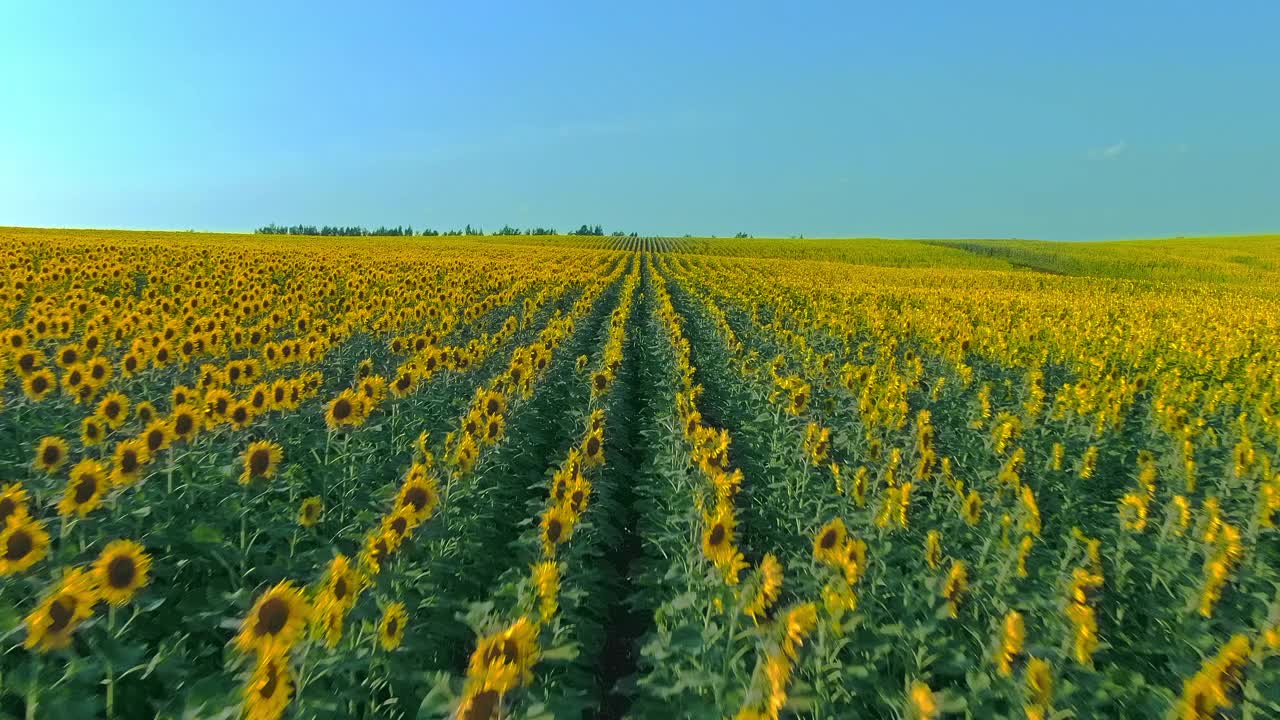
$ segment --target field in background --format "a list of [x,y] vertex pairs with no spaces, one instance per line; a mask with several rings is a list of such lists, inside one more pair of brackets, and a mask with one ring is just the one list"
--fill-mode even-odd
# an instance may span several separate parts
[[948,717],[1275,717],[1280,705],[1280,236],[1104,242],[515,237],[348,238],[0,229],[0,717],[665,717],[715,718]]

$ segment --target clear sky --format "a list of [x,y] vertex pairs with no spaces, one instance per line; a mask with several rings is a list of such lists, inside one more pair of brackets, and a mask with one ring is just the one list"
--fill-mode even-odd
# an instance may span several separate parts
[[1094,238],[1280,231],[1280,3],[1273,0],[826,2],[783,1],[510,2],[125,2],[7,3],[0,13],[0,225],[243,230],[267,223],[459,226],[548,225],[564,230],[586,223],[647,234],[863,235]]

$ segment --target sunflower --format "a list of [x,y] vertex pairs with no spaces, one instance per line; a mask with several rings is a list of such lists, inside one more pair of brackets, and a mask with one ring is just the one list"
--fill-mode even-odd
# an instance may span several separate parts
[[80,362],[84,353],[82,348],[73,342],[59,347],[54,356],[57,364],[61,367],[68,368]]
[[322,608],[339,607],[345,612],[355,604],[362,585],[361,577],[345,555],[337,554],[329,564],[321,590],[321,600],[317,603]]
[[401,486],[396,503],[397,508],[410,508],[417,522],[423,521],[431,517],[439,500],[439,493],[435,480],[425,474],[425,469],[420,473],[412,473]]
[[380,527],[366,534],[363,547],[358,561],[368,575],[376,575],[380,570],[384,561],[396,548],[396,539],[388,535],[384,527]]
[[341,640],[343,634],[345,617],[345,609],[333,604],[316,606],[323,609],[316,610],[316,620],[313,628],[314,634],[322,639],[326,647],[331,650],[337,647]]
[[939,716],[939,708],[937,699],[929,687],[922,682],[917,681],[912,684],[909,694],[909,700],[907,717],[913,720],[932,720]]
[[543,514],[541,520],[541,534],[544,556],[554,556],[555,546],[567,540],[572,534],[574,528],[573,513],[566,505],[557,503],[548,508]]
[[414,371],[406,367],[402,367],[398,372],[390,387],[392,394],[396,397],[403,397],[412,392],[417,382],[417,377]]
[[86,385],[88,378],[85,366],[77,364],[64,370],[61,380],[61,384],[65,393],[73,397],[77,397],[82,388]]
[[270,409],[271,387],[264,383],[260,383],[251,388],[248,398],[248,403],[255,415],[261,414]]
[[173,438],[172,428],[166,420],[156,419],[149,423],[141,436],[145,443],[149,454],[153,456],[170,446]]
[[129,352],[122,357],[120,364],[122,376],[129,377],[137,373],[143,368],[145,364],[141,356],[134,352]]
[[108,381],[113,376],[113,367],[105,357],[97,356],[88,361],[87,367],[89,378],[89,382],[96,387],[99,387]]
[[975,490],[970,490],[966,496],[962,508],[962,516],[966,524],[973,526],[977,524],[981,517],[983,501],[979,493]]
[[226,420],[230,407],[234,400],[232,394],[224,388],[212,387],[206,391],[203,400],[206,423],[211,427],[215,426]]
[[784,578],[783,566],[772,553],[764,555],[759,567],[759,585],[743,612],[758,622],[767,613],[770,607],[778,598]]
[[132,438],[121,442],[116,445],[113,455],[113,467],[110,477],[113,485],[118,486],[129,485],[135,482],[140,478],[143,467],[150,461],[150,455],[144,442],[138,438]]
[[409,507],[399,507],[384,518],[383,523],[383,529],[387,536],[391,538],[395,547],[399,547],[408,537],[411,532],[419,523],[415,519],[416,515]]
[[[45,557],[49,547],[49,536],[41,522],[27,515],[25,503],[15,503],[15,509],[8,516],[3,527],[0,531],[0,577],[11,575],[24,571]],[[17,498],[16,492],[10,499]]]
[[150,424],[157,416],[157,411],[154,405],[148,401],[142,401],[137,404],[134,409],[135,415],[143,426]]
[[558,610],[558,599],[560,584],[560,570],[558,564],[554,561],[542,561],[532,566],[530,581],[539,599],[539,606],[540,618],[543,623],[550,621]]
[[151,559],[142,545],[130,540],[117,540],[108,544],[93,565],[93,571],[102,599],[117,608],[131,600],[137,591],[148,584]]
[[54,474],[66,462],[68,454],[68,444],[64,439],[54,436],[47,436],[40,439],[38,443],[33,464],[35,468],[49,474]]
[[228,407],[227,414],[227,419],[233,429],[239,430],[244,428],[253,420],[253,411],[251,405],[242,401],[235,401]]
[[313,496],[303,500],[300,506],[298,518],[298,522],[302,527],[307,528],[313,527],[318,521],[323,511],[323,502],[319,497]]
[[81,437],[82,444],[87,447],[95,446],[101,443],[105,437],[106,433],[106,427],[99,417],[90,415],[84,418],[81,423],[82,430]]
[[301,590],[290,581],[282,581],[259,596],[242,623],[240,632],[234,639],[235,646],[244,653],[255,651],[265,655],[287,651],[294,643],[306,624],[310,609]]
[[492,389],[480,396],[479,406],[483,414],[492,417],[496,417],[504,415],[507,407],[507,401],[505,395],[495,389]]
[[505,431],[505,420],[500,416],[489,416],[484,422],[482,440],[485,444],[492,445],[499,441],[502,437]]
[[725,574],[726,579],[732,578],[736,582],[741,557],[735,545],[735,532],[736,522],[732,506],[721,504],[712,515],[704,516],[704,528],[702,534],[702,547],[704,555]]
[[274,476],[281,460],[282,450],[278,444],[268,441],[255,441],[248,446],[243,455],[243,470],[239,479],[240,484],[247,484],[258,479],[268,479]]
[[282,717],[289,704],[293,691],[293,676],[288,666],[287,653],[264,653],[259,659],[243,692],[244,697],[243,706],[245,720],[277,720]]
[[813,547],[813,557],[820,562],[828,565],[837,566],[841,564],[844,559],[842,551],[847,534],[845,526],[841,518],[837,517],[825,524],[815,537]]
[[179,406],[189,404],[195,401],[195,392],[191,387],[184,385],[176,385],[170,393],[171,407],[175,408]]
[[72,569],[64,576],[56,588],[45,596],[40,603],[26,618],[27,635],[24,645],[27,649],[35,649],[41,653],[65,647],[70,643],[70,637],[83,621],[91,616],[98,597],[98,589],[91,573],[83,569]]
[[963,596],[967,592],[968,582],[968,575],[967,568],[964,562],[960,560],[954,560],[941,589],[941,597],[947,601],[948,614],[953,619],[958,617],[958,608]]
[[109,486],[109,478],[103,466],[96,460],[85,458],[72,467],[63,497],[56,507],[60,515],[67,516],[74,514],[83,517],[101,505],[102,498]]
[[378,626],[378,641],[384,650],[391,651],[397,648],[401,643],[407,621],[407,613],[403,602],[394,602],[386,607]]
[[[501,694],[514,687],[516,682],[526,682],[532,678],[531,669],[538,659],[537,628],[528,618],[522,617],[504,629],[493,633],[480,639],[469,661],[467,674],[469,679],[479,678],[494,674],[494,670],[506,667],[514,669],[514,674],[510,676],[510,685],[493,688]],[[498,674],[506,677],[506,672]]]
[[4,528],[9,516],[24,515],[28,512],[27,504],[28,495],[21,483],[11,483],[0,488],[0,531]]
[[359,416],[360,405],[352,391],[348,388],[340,393],[327,404],[325,412],[325,421],[330,430],[335,430],[348,425],[358,425],[364,421]]
[[591,431],[584,439],[582,445],[582,452],[584,464],[593,467],[602,464],[604,460],[603,445],[603,432]]
[[26,376],[23,381],[23,390],[25,395],[34,402],[38,402],[44,399],[51,392],[55,385],[55,376],[47,369],[37,369]]
[[273,382],[270,387],[270,396],[269,400],[270,406],[274,409],[289,409],[290,405],[290,383],[286,380],[282,378]]
[[32,348],[17,351],[13,357],[13,363],[23,377],[27,377],[38,369],[42,367],[44,363],[44,355],[40,350]]
[[169,428],[172,432],[174,438],[189,442],[199,431],[199,417],[195,408],[188,404],[179,404],[174,407],[169,420]]

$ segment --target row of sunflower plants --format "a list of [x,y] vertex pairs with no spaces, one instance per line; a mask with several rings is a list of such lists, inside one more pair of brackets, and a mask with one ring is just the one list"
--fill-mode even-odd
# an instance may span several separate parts
[[[1022,643],[1024,621],[1042,623],[1067,639],[1067,648],[1032,648],[1037,654],[1052,657],[1065,676],[1060,685],[1065,706],[1107,707],[1127,690],[1155,711],[1173,705],[1180,708],[1193,703],[1184,695],[1137,681],[1122,689],[1115,677],[1143,677],[1112,668],[1104,676],[1092,669],[1094,652],[1108,650],[1098,642],[1097,590],[1103,585],[1102,563],[1098,558],[1101,541],[1072,525],[1059,524],[1060,518],[1081,519],[1078,504],[1099,480],[1133,487],[1120,498],[1118,511],[1095,513],[1094,532],[1112,537],[1119,572],[1132,572],[1131,564],[1145,565],[1156,583],[1163,587],[1169,579],[1169,554],[1157,549],[1172,539],[1189,537],[1189,503],[1175,494],[1156,538],[1157,548],[1133,560],[1133,549],[1124,550],[1145,527],[1144,507],[1154,495],[1155,463],[1151,453],[1139,452],[1132,472],[1121,467],[1128,458],[1099,457],[1095,445],[1086,445],[1077,467],[1063,470],[1064,445],[1057,441],[1071,438],[1070,427],[1052,427],[1065,413],[1059,401],[1041,411],[1043,393],[1032,392],[1003,401],[1013,406],[1002,412],[998,398],[993,412],[992,383],[975,383],[967,399],[949,406],[946,386],[948,361],[931,385],[933,389],[915,402],[929,406],[942,429],[940,443],[958,451],[962,463],[953,475],[951,457],[944,457],[939,465],[942,477],[955,489],[952,502],[968,524],[979,525],[986,496],[989,515],[994,519],[1002,501],[1010,511],[998,515],[1004,561],[989,570],[977,568],[984,576],[993,570],[999,587],[990,588],[995,604],[1007,607],[997,633],[1012,646]],[[1221,641],[1203,627],[1195,627],[1196,607],[1213,588],[1191,573],[1175,605],[1188,608],[1162,621],[1176,636],[1198,638],[1190,651],[1183,653],[1182,668],[1195,668],[1198,654],[1211,655]],[[1215,563],[1235,563],[1231,556],[1239,552],[1239,531],[1228,522],[1223,527],[1216,500],[1206,500],[1209,518],[1197,535],[1205,541],[1202,552],[1208,569]],[[1234,615],[1254,618],[1243,627],[1265,642],[1268,610],[1273,604],[1272,591],[1263,577],[1252,608],[1237,608]],[[1009,657],[1038,671],[1027,682],[1040,688],[1037,701],[1026,703],[1027,715],[1045,711],[1053,678],[1046,663],[1015,651]],[[933,530],[926,540],[926,552],[938,552],[942,537],[963,541],[964,527],[957,532]],[[854,377],[866,383],[883,369],[865,366],[844,368],[844,384]],[[988,558],[993,535],[990,531],[978,534],[979,558]],[[1140,603],[1112,605],[1118,618],[1144,610]],[[1056,564],[1052,555],[1038,574],[1034,557],[1050,549],[1061,555]],[[1036,418],[1044,415],[1047,428],[1036,445]],[[1026,576],[1041,577],[1040,590],[1028,592]],[[949,375],[953,388],[962,387],[969,377]],[[1142,658],[1146,653],[1134,653],[1134,646],[1126,641],[1125,656]],[[971,701],[987,692],[985,686],[968,690]],[[1068,484],[1061,496],[1050,490],[1054,481]],[[996,694],[1016,699],[1018,689],[1009,687]],[[974,477],[967,492],[955,476]],[[966,444],[984,448],[977,457],[963,449]],[[1179,677],[1164,672],[1164,682],[1173,686]],[[1059,536],[1039,535],[1041,524]],[[1137,670],[1155,678],[1161,677],[1141,666]],[[995,458],[977,467],[973,467],[983,456]],[[1264,657],[1267,652],[1260,641],[1257,656]],[[1198,542],[1185,549],[1184,556],[1196,550]],[[1011,542],[1010,532],[1017,532],[1021,538]],[[1007,674],[1006,664],[999,664],[1000,674]],[[1093,694],[1096,706],[1083,699]],[[1071,566],[1071,556],[1084,559]],[[1168,644],[1161,644],[1160,653],[1167,653]],[[1030,483],[1023,482],[1023,474],[1031,476]],[[1222,530],[1213,537],[1212,527]],[[1185,677],[1191,670],[1177,671]]]
[[665,339],[671,395],[666,405],[656,407],[655,422],[676,437],[658,445],[650,481],[654,486],[653,511],[642,517],[652,562],[640,579],[653,612],[652,627],[642,646],[632,710],[641,713],[677,703],[688,717],[721,717],[725,710],[745,703],[755,669],[752,662],[757,639],[765,636],[787,648],[792,658],[813,626],[814,606],[806,603],[777,611],[776,621],[757,625],[777,599],[779,569],[771,554],[762,557],[759,567],[742,577],[748,566],[740,547],[736,499],[742,486],[743,470],[733,467],[730,436],[726,427],[714,427],[703,413],[705,401],[684,320],[673,304],[666,277],[649,264],[659,340]]
[[[46,667],[44,679],[40,678],[40,659],[32,656],[30,663],[6,674],[7,686],[25,688],[24,699],[30,713],[39,707],[55,712],[61,702],[83,705],[103,702],[96,694],[77,694],[71,690],[81,683],[93,685],[102,682],[106,687],[106,706],[111,708],[115,687],[113,669],[125,666],[132,668],[135,689],[154,695],[147,689],[160,679],[152,676],[188,676],[194,658],[183,655],[195,645],[188,634],[177,635],[167,644],[162,636],[157,638],[155,630],[165,622],[134,623],[137,613],[105,641],[95,637],[86,638],[85,644],[106,646],[94,649],[98,655],[108,657],[107,662],[97,666],[71,663],[59,683],[51,681]],[[60,503],[64,521],[58,539],[53,542],[56,556],[67,554],[83,556],[99,541],[93,530],[100,530],[104,539],[112,534],[106,525],[126,525],[138,532],[125,535],[141,539],[140,533],[147,532],[146,525],[157,520],[157,510],[167,513],[175,519],[182,513],[177,500],[191,501],[190,492],[200,471],[198,459],[184,467],[171,462],[166,469],[167,482],[162,497],[122,516],[118,512],[90,531],[79,521],[101,501],[109,486],[107,474],[85,464],[84,460],[72,467],[73,482],[69,483]],[[176,436],[165,438],[165,428],[143,426],[144,436],[119,443],[116,451],[124,462],[116,462],[116,471],[127,473],[135,471],[142,477],[147,466],[140,459],[142,452],[129,453],[129,447],[142,447],[159,455],[181,453],[184,457],[215,449],[211,445],[222,445],[217,450],[225,456],[226,444],[211,427],[223,424],[216,412],[202,418],[199,412],[189,413],[188,402],[176,402],[171,426]],[[74,619],[59,619],[65,608],[82,608],[96,603],[91,594],[76,593],[89,587],[87,583],[71,582],[73,576],[65,582],[54,585],[39,608],[28,616],[28,642],[39,651],[60,650],[59,646],[69,644],[70,636],[89,617],[73,614]],[[169,543],[195,539],[198,546],[219,541],[221,529],[210,523],[197,523],[189,538],[166,533],[160,535],[165,556],[156,578],[181,585],[188,581],[199,582],[201,578],[191,575],[192,561],[200,558],[199,553],[177,558],[179,548]],[[23,551],[15,554],[15,560],[37,559],[43,548],[38,542],[25,542],[41,538],[40,528],[33,528],[24,487],[8,486],[7,497],[6,542]],[[251,443],[243,456],[242,480],[266,479],[277,469],[279,447],[269,443]],[[131,575],[122,571],[113,582],[124,587],[147,582],[151,561],[135,543],[127,560],[139,571]],[[208,611],[192,598],[185,598],[181,607],[170,604],[168,608],[186,618]],[[56,465],[60,448],[55,441],[40,446],[38,461],[43,460],[48,465]],[[132,623],[132,633],[147,636],[147,642],[120,642],[124,632]],[[284,405],[300,404],[308,398],[303,393],[286,393]],[[58,689],[57,693],[44,693],[47,702],[40,706],[41,685]],[[160,597],[143,610],[152,612],[169,598]],[[225,563],[228,576],[236,576],[234,563]],[[123,402],[118,402],[114,415],[124,416]],[[226,477],[222,466],[214,465],[216,476]],[[76,647],[71,658],[83,654],[84,647]],[[43,505],[37,488],[34,506]],[[173,395],[180,396],[190,391],[179,387]],[[159,646],[156,653],[147,658],[148,649]],[[241,367],[252,367],[249,361],[241,361]],[[187,444],[191,434],[201,436]],[[242,528],[241,547],[245,546],[245,535]],[[17,571],[16,562],[5,570]],[[164,447],[177,440],[177,447]],[[275,408],[283,412],[297,408]],[[179,561],[175,567],[167,565],[174,560]],[[100,590],[106,595],[110,586]],[[175,469],[179,482],[174,484]],[[274,427],[280,420],[270,420]],[[139,660],[146,660],[142,666],[137,665]],[[19,588],[9,584],[13,592]],[[32,545],[24,550],[18,546]],[[17,522],[24,517],[28,522]],[[145,410],[148,405],[138,404]]]
[[[414,642],[421,644],[437,638],[420,637],[422,631],[435,629],[412,615],[411,595],[423,595],[418,565],[437,562],[431,551],[447,551],[454,542],[446,523],[455,483],[467,482],[484,452],[504,442],[506,418],[528,397],[555,347],[569,334],[576,318],[586,313],[611,278],[592,281],[568,315],[554,315],[531,343],[515,348],[504,371],[478,386],[463,415],[456,422],[463,441],[456,444],[449,440],[432,452],[429,433],[421,433],[413,444],[415,457],[387,509],[363,536],[354,562],[341,552],[334,555],[315,584],[307,591],[286,579],[260,595],[240,625],[235,646],[250,656],[243,693],[245,711],[254,717],[279,718],[295,693],[306,712],[318,716],[343,717],[363,706],[374,715],[403,715],[412,703],[404,698],[417,690],[388,654],[400,648],[407,631],[415,634]],[[344,630],[350,617],[356,621],[356,634],[344,643]],[[431,537],[422,523],[434,518],[441,537]],[[328,649],[317,658],[310,655],[318,644]],[[365,595],[374,598],[373,603],[358,603]],[[460,455],[456,447],[472,448]],[[350,691],[361,687],[358,697]]]
[[[455,699],[450,699],[459,683],[448,674],[441,676],[438,690],[427,704],[441,712],[467,718],[556,717],[557,704],[564,713],[563,703],[521,702],[525,694],[518,691],[532,684],[540,662],[573,660],[577,652],[573,627],[562,622],[561,602],[575,603],[572,587],[577,575],[591,568],[571,565],[570,547],[591,539],[592,523],[586,512],[595,504],[598,483],[604,474],[606,407],[623,360],[622,347],[640,273],[635,265],[623,281],[618,302],[601,331],[600,346],[594,365],[587,354],[576,358],[577,383],[570,394],[560,388],[561,402],[568,407],[583,407],[564,424],[582,429],[549,472],[551,476],[544,492],[526,502],[535,521],[520,524],[524,529],[513,545],[511,553],[529,564],[509,567],[495,584],[489,599],[471,606],[466,616],[477,637]],[[570,586],[568,598],[561,595],[562,583]],[[578,700],[578,713],[585,709]]]

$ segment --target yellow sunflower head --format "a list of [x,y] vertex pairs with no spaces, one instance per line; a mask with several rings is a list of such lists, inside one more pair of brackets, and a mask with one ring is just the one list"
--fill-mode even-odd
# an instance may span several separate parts
[[320,518],[324,510],[323,502],[319,497],[313,496],[303,500],[299,509],[298,522],[302,527],[309,528],[314,526]]
[[26,515],[28,510],[27,505],[28,495],[24,487],[19,483],[11,483],[0,488],[0,531],[4,528],[9,517],[17,515]]
[[52,372],[47,369],[36,369],[26,376],[23,381],[23,390],[27,397],[34,402],[39,402],[49,395],[55,385],[55,380]]
[[262,654],[257,661],[243,692],[244,716],[250,720],[277,720],[282,717],[289,704],[293,691],[293,677],[288,664],[288,657],[286,653],[275,652]]
[[113,455],[113,468],[110,476],[113,485],[120,486],[129,485],[137,481],[140,477],[143,469],[150,460],[150,454],[145,443],[140,438],[132,438],[120,442],[116,445]]
[[243,470],[239,479],[240,484],[248,484],[259,479],[268,479],[274,476],[281,459],[282,453],[281,447],[276,443],[268,441],[254,441],[246,449],[242,457]]
[[57,508],[60,515],[67,516],[74,514],[83,517],[100,505],[103,496],[111,484],[106,470],[97,460],[84,459],[71,468],[69,480],[66,486],[63,497],[58,504]]
[[175,406],[169,420],[169,426],[175,439],[190,441],[200,430],[200,417],[193,405],[183,403]]
[[16,506],[15,510],[10,513],[0,531],[0,577],[12,575],[26,570],[39,561],[48,553],[49,543],[49,536],[41,522],[29,516],[24,503]]
[[33,463],[35,468],[48,474],[54,474],[66,462],[68,455],[68,444],[64,439],[54,436],[45,436],[38,442]]
[[291,648],[306,625],[310,609],[301,590],[288,581],[282,581],[259,596],[242,623],[241,630],[234,640],[235,646],[244,653],[255,651],[261,654],[284,652]]
[[130,540],[117,540],[108,544],[94,564],[93,571],[102,599],[114,606],[121,606],[133,598],[137,591],[148,584],[151,559],[142,545]]
[[394,602],[387,606],[378,625],[378,640],[383,649],[389,651],[396,649],[401,644],[407,621],[407,614],[404,604],[400,602]]
[[54,588],[26,618],[27,636],[23,646],[41,653],[67,646],[73,633],[85,619],[89,618],[98,599],[98,589],[91,573],[82,569],[73,569],[66,574]]

